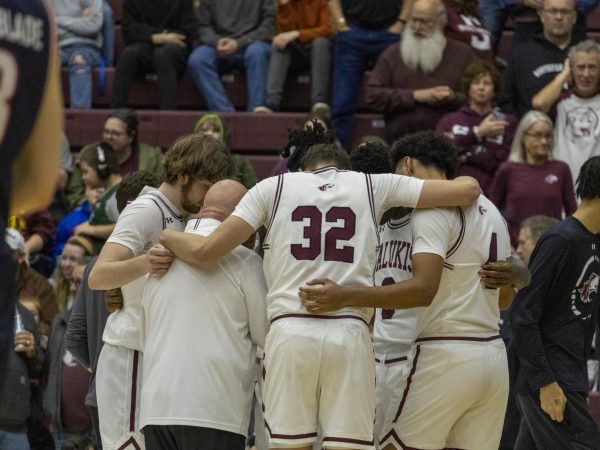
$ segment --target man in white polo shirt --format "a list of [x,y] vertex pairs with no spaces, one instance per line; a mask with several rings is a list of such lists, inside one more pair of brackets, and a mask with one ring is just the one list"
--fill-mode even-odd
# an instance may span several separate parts
[[[266,283],[262,268],[262,260],[255,252],[243,246],[239,246],[216,263],[197,266],[176,259],[167,274],[160,278],[147,277],[142,304],[146,325],[140,419],[148,449],[171,449],[244,450],[256,375],[256,345],[263,347],[268,326],[266,308]],[[242,184],[231,180],[223,180],[212,186],[207,193],[199,218],[188,220],[185,233],[208,235],[231,214],[247,190]]]

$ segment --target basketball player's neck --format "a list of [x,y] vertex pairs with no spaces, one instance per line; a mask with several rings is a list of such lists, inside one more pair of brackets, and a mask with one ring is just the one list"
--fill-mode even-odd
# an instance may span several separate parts
[[600,233],[600,198],[593,199],[584,199],[579,206],[573,215],[587,230],[594,234]]
[[159,186],[158,190],[181,212],[183,212],[181,201],[181,190],[179,184],[174,185],[164,182]]

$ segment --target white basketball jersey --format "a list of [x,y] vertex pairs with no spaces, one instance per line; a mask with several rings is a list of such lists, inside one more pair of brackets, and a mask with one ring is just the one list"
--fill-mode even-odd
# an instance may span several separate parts
[[[398,283],[412,278],[412,267],[411,263],[412,243],[411,218],[410,214],[398,220],[391,220],[379,228],[379,234],[380,244],[378,248],[375,269],[375,285],[379,286]],[[406,355],[414,342],[414,336],[418,315],[423,308],[414,308],[394,310],[376,308],[373,335],[373,344],[375,352],[380,355]]]
[[[185,223],[181,214],[173,204],[157,189],[146,187],[138,198],[128,205],[122,212],[118,219],[114,229],[107,242],[115,243],[125,246],[133,253],[134,257],[147,252],[150,247],[159,242],[161,232],[165,227],[183,232]],[[142,294],[145,280],[145,275],[121,287],[124,303],[122,308],[114,312],[108,317],[103,336],[104,342],[112,345],[125,347],[134,350],[143,351],[144,332],[143,316],[141,309]]]
[[485,196],[480,195],[476,202],[466,207],[443,208],[415,211],[412,216],[413,244],[413,255],[420,253],[435,253],[445,258],[439,289],[430,306],[423,309],[418,321],[416,330],[418,339],[433,337],[465,337],[488,336],[499,331],[499,290],[486,288],[481,282],[478,272],[483,264],[489,261],[506,260],[510,255],[510,242],[506,224],[498,209]]
[[[344,286],[372,286],[376,256],[378,223],[383,212],[393,206],[415,207],[424,181],[390,174],[372,176],[348,171],[341,171],[330,167],[311,172],[290,173],[264,180],[252,189],[242,200],[234,213],[257,230],[263,224],[267,226],[267,234],[264,241],[264,270],[269,290],[267,298],[269,319],[284,316],[305,316],[310,313],[302,306],[297,289],[313,278],[328,278]],[[367,320],[372,310],[349,307],[327,315],[334,316],[349,315]]]

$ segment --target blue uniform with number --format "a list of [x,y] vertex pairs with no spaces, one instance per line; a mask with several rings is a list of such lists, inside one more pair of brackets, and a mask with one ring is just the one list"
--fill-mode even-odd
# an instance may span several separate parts
[[[12,341],[13,329],[14,304],[16,297],[14,284],[15,274],[10,251],[4,240],[6,225],[9,209],[12,164],[27,141],[35,124],[42,100],[47,77],[47,72],[52,35],[47,6],[42,0],[0,0],[0,238],[0,363],[3,362],[4,353]],[[21,185],[29,180],[17,180]]]

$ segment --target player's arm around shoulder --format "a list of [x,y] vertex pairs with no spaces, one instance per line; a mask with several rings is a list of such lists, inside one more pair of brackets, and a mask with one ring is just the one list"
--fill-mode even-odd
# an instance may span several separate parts
[[148,254],[146,254],[135,257],[130,249],[124,245],[112,242],[107,242],[103,247],[97,261],[90,274],[88,282],[90,288],[96,290],[106,290],[118,288],[144,275],[149,272],[151,267]]
[[466,176],[462,176],[451,180],[425,180],[421,192],[416,208],[425,208],[449,206],[463,206],[468,205],[475,201],[481,193],[480,186],[476,179]]
[[223,222],[209,236],[202,236],[195,234],[184,233],[168,229],[163,230],[161,234],[160,241],[164,246],[174,253],[175,256],[189,263],[197,264],[215,261],[246,241],[255,231],[253,227],[242,219],[236,216],[230,216]]

